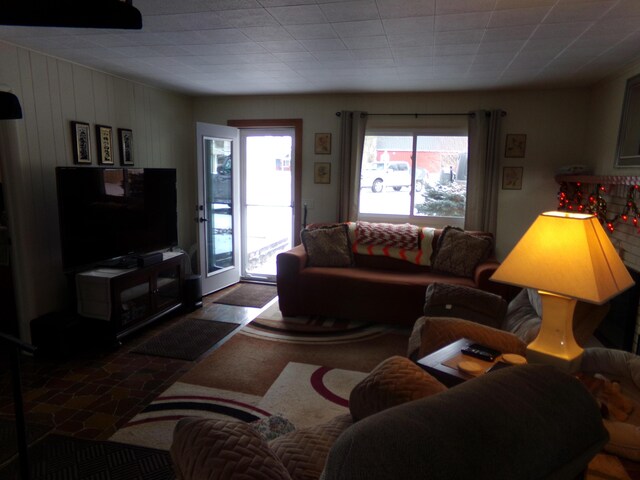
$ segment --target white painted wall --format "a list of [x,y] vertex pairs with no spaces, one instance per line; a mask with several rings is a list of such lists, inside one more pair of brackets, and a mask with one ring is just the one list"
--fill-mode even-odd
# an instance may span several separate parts
[[[589,91],[585,89],[532,91],[439,93],[330,95],[231,97],[200,97],[194,103],[195,120],[223,124],[232,119],[303,118],[303,167],[302,200],[315,205],[308,215],[308,222],[324,222],[335,221],[337,217],[340,127],[340,120],[334,113],[343,110],[364,110],[372,113],[463,112],[479,109],[504,109],[508,115],[503,118],[500,145],[503,153],[505,133],[527,133],[526,157],[521,159],[502,159],[502,166],[524,166],[523,190],[501,190],[497,239],[498,256],[505,256],[539,213],[556,207],[557,184],[552,180],[557,166],[584,163],[584,144],[588,123]],[[330,161],[332,165],[331,185],[313,184],[313,164],[318,161]],[[332,132],[332,155],[316,155],[312,152],[315,132]],[[377,124],[384,119],[376,118]]]
[[[29,339],[29,320],[46,313],[62,308],[67,297],[67,281],[62,273],[56,197],[55,166],[73,165],[70,121],[76,120],[91,124],[93,166],[98,164],[94,128],[96,123],[113,127],[115,148],[117,143],[117,128],[131,128],[134,136],[134,162],[137,167],[177,167],[179,212],[190,212],[195,204],[194,125],[192,121],[192,103],[191,98],[142,85],[0,42],[0,81],[18,96],[22,105],[24,119],[13,121],[18,137],[17,154],[0,159],[8,200],[14,255],[14,275],[17,285],[18,306],[21,323],[21,337]],[[179,214],[179,245],[186,249],[195,242],[195,229],[189,215]],[[114,148],[116,165],[120,163],[118,150]]]

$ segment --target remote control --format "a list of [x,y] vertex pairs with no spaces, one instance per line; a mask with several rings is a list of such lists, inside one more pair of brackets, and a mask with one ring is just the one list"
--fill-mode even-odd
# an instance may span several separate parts
[[462,353],[482,360],[490,362],[494,361],[499,354],[499,352],[497,352],[492,349],[475,344],[466,347],[461,350]]

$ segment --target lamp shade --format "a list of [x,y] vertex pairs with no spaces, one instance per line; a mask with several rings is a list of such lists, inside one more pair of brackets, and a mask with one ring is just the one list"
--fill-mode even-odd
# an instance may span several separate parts
[[635,284],[595,215],[560,212],[545,212],[539,216],[516,245],[490,279],[496,281],[527,288],[532,288],[585,301],[590,303],[601,304]]

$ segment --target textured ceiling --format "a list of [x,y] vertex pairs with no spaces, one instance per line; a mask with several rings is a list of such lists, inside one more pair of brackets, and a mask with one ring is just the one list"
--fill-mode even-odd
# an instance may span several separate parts
[[640,60],[640,0],[132,0],[143,16],[142,31],[19,27],[0,27],[0,40],[123,77],[191,94],[278,94],[299,93],[433,91],[587,85]]

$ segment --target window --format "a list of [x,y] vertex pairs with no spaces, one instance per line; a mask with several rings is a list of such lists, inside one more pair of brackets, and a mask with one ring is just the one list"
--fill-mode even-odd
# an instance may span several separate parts
[[462,225],[464,221],[467,190],[467,172],[468,140],[466,134],[450,134],[435,131],[431,133],[380,132],[368,131],[365,139],[360,181],[359,219],[374,221],[393,216],[389,221],[409,221],[413,223],[438,225],[443,224]]

